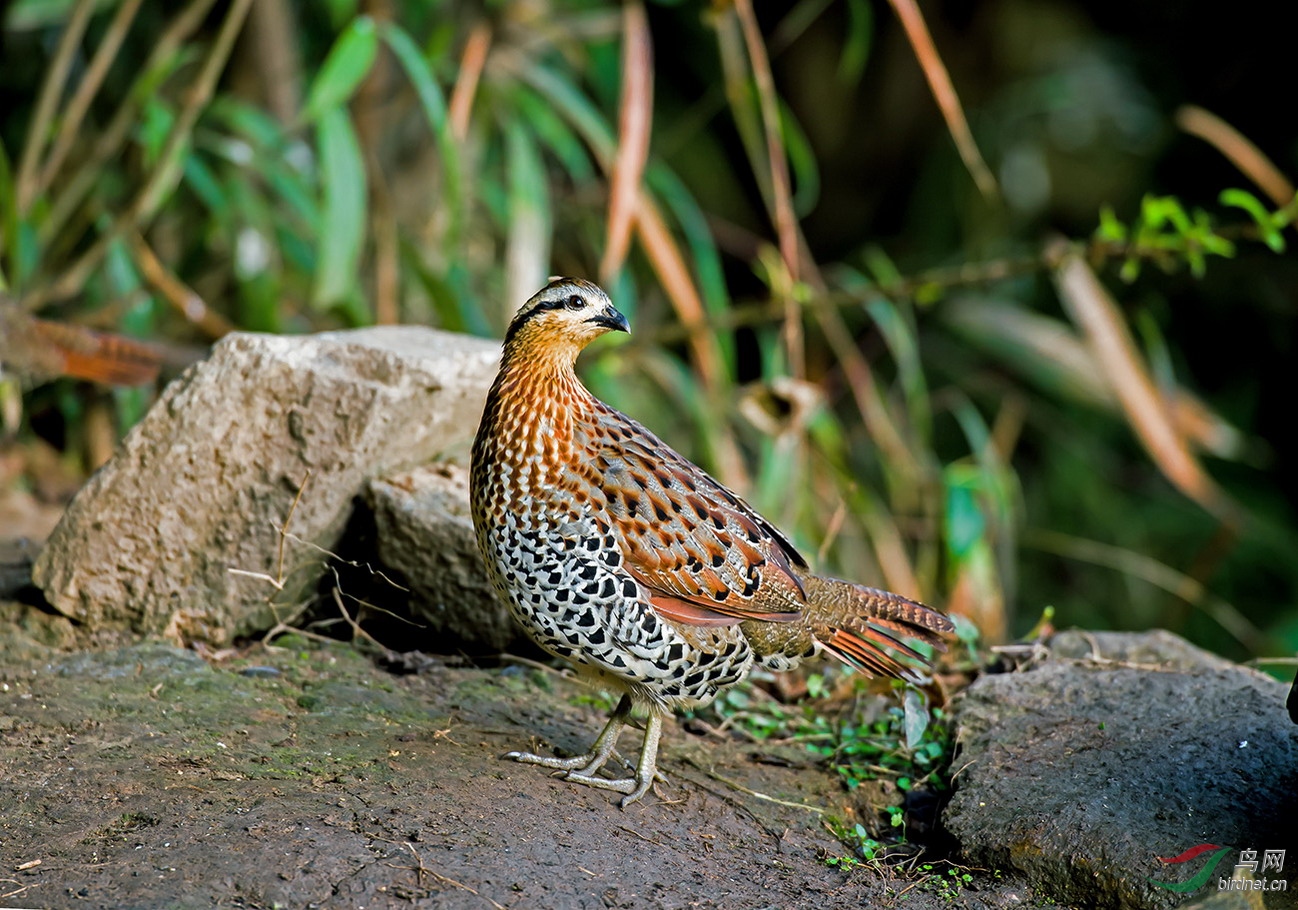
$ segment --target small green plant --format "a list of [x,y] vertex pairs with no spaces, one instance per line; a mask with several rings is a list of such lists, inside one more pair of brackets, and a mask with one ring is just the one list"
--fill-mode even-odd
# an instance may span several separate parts
[[920,888],[939,897],[949,903],[955,902],[959,897],[963,888],[973,883],[975,877],[969,870],[955,865],[945,864],[924,863],[920,865],[916,871],[920,877]]
[[[1167,272],[1184,263],[1196,279],[1205,276],[1207,256],[1233,258],[1236,252],[1236,241],[1245,235],[1238,225],[1218,229],[1213,219],[1204,209],[1196,207],[1188,209],[1175,197],[1147,195],[1142,200],[1139,213],[1131,225],[1123,224],[1108,205],[1100,208],[1100,224],[1095,231],[1095,241],[1123,249],[1124,255],[1120,273],[1123,281],[1134,281],[1139,275],[1143,261],[1152,261]],[[1274,252],[1281,253],[1286,249],[1282,231],[1294,218],[1293,204],[1273,211],[1252,194],[1240,189],[1225,189],[1219,195],[1220,205],[1241,210],[1252,219],[1251,229],[1258,239]]]
[[826,865],[846,871],[851,871],[861,865],[877,866],[885,857],[889,844],[872,836],[863,824],[857,823],[850,827],[844,822],[836,818],[829,818],[826,824],[831,833],[846,846],[851,849],[851,854],[844,856],[829,856],[825,858]]
[[825,674],[811,674],[807,680],[807,697],[795,705],[782,704],[756,686],[739,686],[725,692],[710,709],[722,718],[719,728],[737,730],[756,741],[796,743],[824,759],[851,791],[870,781],[886,782],[872,811],[877,812],[877,828],[873,834],[867,824],[828,820],[828,829],[851,850],[850,855],[826,858],[827,864],[844,869],[882,860],[886,851],[906,843],[906,814],[901,797],[919,786],[942,792],[950,787],[945,775],[953,745],[945,710],[927,705],[927,696],[920,690],[898,684],[899,701],[865,695],[865,681],[858,681],[857,696],[841,708],[825,700],[832,690]]
[[925,707],[921,693],[908,689],[902,705],[889,707],[875,720],[851,719],[831,730],[831,740],[808,742],[808,749],[824,756],[850,789],[868,780],[889,779],[903,792],[922,784],[944,791],[949,785],[942,775],[949,761],[951,745],[950,732],[943,709]]
[[601,712],[610,713],[614,710],[618,702],[618,697],[602,689],[589,689],[576,694],[569,699],[570,703],[576,706],[589,706]]

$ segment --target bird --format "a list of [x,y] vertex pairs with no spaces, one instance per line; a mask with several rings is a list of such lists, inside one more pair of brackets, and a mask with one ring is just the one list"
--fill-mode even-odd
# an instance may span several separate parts
[[81,326],[38,318],[29,314],[10,298],[0,295],[0,373],[11,373],[27,381],[39,382],[60,377],[80,379],[111,385],[133,386],[151,384],[156,380],[165,359],[165,353],[158,347],[119,335],[95,331]]
[[[609,332],[630,332],[629,322],[597,285],[580,278],[554,278],[519,309],[506,330],[498,373],[490,387],[471,452],[470,495],[474,531],[491,580],[521,626],[543,650],[572,664],[580,677],[621,695],[608,721],[586,753],[564,758],[513,750],[502,758],[549,768],[569,781],[622,793],[623,809],[642,798],[658,780],[657,753],[664,721],[674,710],[705,705],[756,669],[786,671],[817,655],[829,655],[864,673],[921,682],[929,664],[915,641],[940,651],[954,625],[940,612],[894,593],[815,574],[789,539],[742,498],[682,456],[642,424],[597,399],[575,374],[576,357],[588,343]],[[601,777],[623,728],[641,711],[647,714],[640,754],[627,777]]]

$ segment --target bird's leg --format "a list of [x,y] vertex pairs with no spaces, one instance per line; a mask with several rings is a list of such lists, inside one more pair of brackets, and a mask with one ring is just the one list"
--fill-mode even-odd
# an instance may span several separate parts
[[569,772],[569,779],[575,774],[584,782],[586,778],[604,780],[592,777],[607,761],[613,753],[619,733],[630,715],[632,702],[629,695],[624,694],[605,726],[588,751],[583,754],[564,759],[518,751],[506,753],[503,758]]
[[662,713],[650,707],[643,744],[635,775],[627,778],[613,780],[596,777],[587,768],[567,772],[565,779],[604,789],[608,789],[627,794],[620,802],[621,807],[625,808],[645,795],[659,776],[656,767],[656,758],[662,725]]

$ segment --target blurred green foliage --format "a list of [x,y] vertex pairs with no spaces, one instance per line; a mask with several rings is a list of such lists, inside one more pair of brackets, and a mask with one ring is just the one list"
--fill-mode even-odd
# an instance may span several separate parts
[[[929,11],[931,26],[1002,195],[984,197],[968,176],[888,4],[802,0],[779,12],[759,10],[760,53],[744,30],[744,5],[661,2],[647,6],[654,48],[654,121],[642,192],[661,215],[666,247],[641,223],[629,258],[605,282],[636,331],[629,341],[592,350],[583,367],[592,388],[750,497],[828,571],[902,590],[971,615],[994,639],[1023,632],[1048,604],[1063,625],[1172,628],[1233,657],[1298,650],[1298,545],[1288,479],[1269,433],[1268,360],[1230,356],[1229,370],[1186,326],[1223,324],[1192,315],[1227,308],[1266,345],[1290,337],[1296,287],[1285,235],[1295,208],[1250,191],[1246,177],[1225,170],[1164,186],[1158,166],[1181,148],[1170,102],[1139,67],[1140,45],[1104,36],[1077,5],[1054,4],[1051,16],[1010,1],[984,4],[975,15]],[[620,152],[623,6],[597,0],[497,0],[483,5],[337,0],[313,7],[274,0],[139,5],[118,0],[19,0],[7,8],[0,89],[10,100],[0,117],[0,270],[5,288],[42,315],[83,320],[149,338],[195,342],[211,335],[145,268],[141,245],[224,320],[240,328],[283,333],[402,320],[492,336],[549,274],[595,275],[606,242],[610,174]],[[1092,338],[1061,303],[1050,277],[1069,255],[1094,267],[1117,302],[1107,324],[1134,338],[1135,367],[1160,397],[1167,426],[1223,489],[1229,514],[1201,506],[1142,445],[1147,432]],[[801,251],[792,264],[779,244],[782,158]],[[76,396],[35,389],[26,405],[77,420]],[[775,96],[762,91],[762,54],[770,58]],[[140,416],[141,402],[120,397],[126,424]]]

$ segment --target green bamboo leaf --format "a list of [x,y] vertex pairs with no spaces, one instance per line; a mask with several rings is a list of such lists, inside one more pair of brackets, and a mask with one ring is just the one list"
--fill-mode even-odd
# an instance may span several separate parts
[[1016,502],[1015,476],[1003,462],[993,441],[991,430],[976,406],[966,398],[959,396],[951,411],[969,443],[970,451],[974,454],[976,465],[964,465],[965,474],[960,476],[978,493],[978,501],[985,517],[990,515],[1000,537],[1012,532]]
[[[236,321],[240,326],[254,331],[277,332],[282,330],[281,305],[284,273],[278,260],[279,250],[274,247],[273,217],[267,196],[241,172],[233,172],[223,185],[223,192],[229,202],[231,217],[228,225],[221,225],[229,234],[233,249],[233,273],[238,286]],[[310,262],[313,267],[315,260],[313,252]]]
[[516,86],[512,97],[521,117],[555,157],[571,179],[574,185],[584,185],[594,179],[596,172],[586,148],[565,122],[555,112],[552,106],[534,91],[523,86]]
[[779,107],[781,131],[792,174],[794,188],[792,203],[798,217],[806,217],[815,207],[819,199],[820,179],[815,152],[805,132],[787,105],[781,101]]
[[404,70],[414,89],[431,127],[441,156],[444,175],[443,187],[449,198],[448,241],[454,246],[461,235],[464,208],[462,172],[458,146],[451,132],[445,96],[435,79],[430,64],[409,34],[394,23],[386,22],[381,25],[382,37]]
[[865,267],[876,284],[885,288],[899,283],[903,280],[901,272],[882,247],[870,243],[862,252]]
[[858,82],[862,75],[869,56],[875,32],[873,5],[867,0],[849,0],[847,5],[848,13],[848,32],[839,62],[838,75],[843,82],[850,84]]
[[421,249],[402,236],[400,243],[402,274],[415,282],[427,298],[438,326],[449,331],[468,332],[468,326],[460,310],[458,298],[447,282],[424,261]]
[[523,67],[522,74],[524,80],[554,106],[574,127],[601,160],[611,161],[615,148],[613,132],[605,118],[584,94],[567,78],[554,70],[538,64],[528,64]]
[[915,328],[897,305],[886,299],[877,299],[866,305],[867,312],[878,326],[888,348],[897,364],[899,376],[907,403],[907,411],[912,425],[926,442],[931,435],[931,411],[924,370],[920,356]]
[[540,151],[532,135],[520,121],[506,126],[506,181],[508,198],[506,268],[509,281],[507,300],[498,315],[501,327],[507,322],[517,304],[544,283],[550,269],[550,243],[552,232],[551,205],[545,168]]
[[267,163],[263,176],[280,200],[287,204],[279,212],[280,220],[286,223],[293,222],[304,229],[311,230],[319,222],[320,212],[308,177],[282,161],[273,161]]
[[1112,207],[1106,204],[1100,208],[1100,222],[1096,232],[1098,238],[1105,241],[1117,243],[1125,242],[1127,238],[1127,228],[1116,216]]
[[944,473],[945,499],[945,537],[950,553],[959,561],[971,553],[986,533],[986,521],[978,504],[976,495],[980,476],[973,465],[959,464],[948,465]]
[[1201,209],[1196,209],[1194,213],[1195,225],[1195,235],[1205,253],[1220,256],[1226,258],[1233,258],[1235,251],[1234,244],[1229,240],[1215,233],[1210,216]]
[[550,214],[550,202],[545,170],[542,158],[530,132],[522,124],[512,124],[506,128],[507,176],[510,217],[539,217],[548,223]]
[[374,21],[369,16],[361,16],[352,21],[335,42],[310,88],[302,114],[302,120],[307,123],[313,123],[324,114],[345,104],[370,70],[376,56],[378,37]]
[[229,208],[219,180],[200,155],[192,154],[186,157],[183,168],[184,183],[202,202],[219,223],[228,219]]
[[343,301],[355,284],[367,220],[367,184],[360,145],[349,118],[340,106],[321,113],[317,120],[317,144],[319,149],[323,198],[322,216],[318,234],[315,279],[312,301],[317,307],[326,307]]
[[[663,201],[681,228],[690,252],[692,269],[697,279],[705,308],[709,315],[720,319],[729,311],[731,304],[720,255],[715,243],[713,233],[705,215],[683,182],[669,169],[659,164],[650,164],[646,170],[645,181],[655,195]],[[734,376],[736,365],[733,333],[721,332],[716,339],[730,373]]]
[[156,165],[158,156],[161,152],[174,123],[175,117],[170,108],[159,99],[149,99],[143,108],[136,132],[137,137],[145,152],[146,158],[150,166]]
[[282,125],[262,109],[224,95],[216,98],[209,107],[205,116],[209,122],[225,128],[255,149],[279,151],[283,146],[284,134]]
[[444,94],[434,78],[429,64],[410,35],[398,26],[391,23],[383,23],[382,36],[401,64],[416,91],[434,132],[439,133],[448,127],[448,112]]
[[323,0],[322,6],[326,10],[328,22],[335,28],[352,19],[357,14],[359,6],[359,0]]
[[0,269],[0,290],[8,290],[5,272],[12,274],[17,282],[19,259],[15,239],[20,235],[20,226],[15,199],[15,191],[9,157],[3,143],[0,143],[0,255],[7,251],[7,269]]

